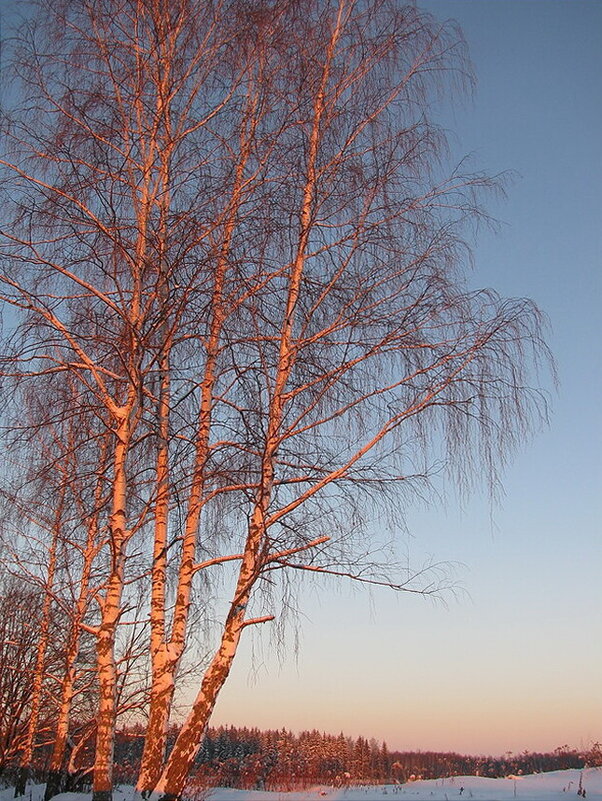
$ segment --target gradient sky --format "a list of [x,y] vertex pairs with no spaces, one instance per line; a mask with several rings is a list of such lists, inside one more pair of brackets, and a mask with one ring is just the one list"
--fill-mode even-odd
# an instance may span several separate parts
[[595,0],[424,0],[419,4],[439,18],[456,18],[467,37],[478,81],[475,97],[452,112],[443,109],[441,123],[455,131],[451,146],[458,155],[473,153],[474,163],[493,173],[511,168],[518,174],[505,199],[488,207],[502,223],[499,233],[481,232],[476,247],[475,285],[492,286],[505,295],[533,297],[550,318],[550,342],[559,368],[560,388],[552,400],[551,425],[520,452],[504,478],[506,495],[492,522],[487,500],[478,496],[463,506],[451,494],[444,506],[410,512],[410,554],[417,563],[424,557],[461,562],[455,575],[466,591],[444,604],[383,592],[366,593],[347,586],[302,594],[301,646],[297,657],[290,639],[278,660],[264,631],[248,638],[216,710],[213,722],[297,730],[307,728],[385,739],[390,748],[455,750],[476,753],[552,749],[565,743],[579,747],[602,738],[602,473],[601,469],[602,331],[602,3]]

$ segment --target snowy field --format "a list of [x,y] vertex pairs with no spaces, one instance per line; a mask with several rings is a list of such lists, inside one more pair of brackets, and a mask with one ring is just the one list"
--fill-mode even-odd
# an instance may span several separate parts
[[476,801],[503,801],[515,798],[525,801],[568,801],[573,798],[577,799],[580,777],[588,799],[602,800],[602,767],[583,770],[571,770],[511,778],[492,779],[470,776],[412,782],[402,785],[371,786],[335,789],[326,787],[302,792],[284,793],[252,792],[219,788],[212,791],[209,801],[315,801],[322,798],[326,801],[411,801],[450,801],[461,798]]
[[[602,801],[602,767],[582,770],[569,770],[517,777],[494,779],[470,776],[411,782],[403,785],[393,785],[340,788],[319,787],[299,792],[267,792],[214,788],[203,797],[205,801],[396,801],[450,801],[461,798],[476,801],[504,801],[516,798],[525,801],[567,801],[581,797],[597,801]],[[113,792],[113,801],[134,801],[135,795],[131,787],[121,787]],[[64,793],[56,797],[57,801],[90,801],[91,794]],[[41,801],[43,785],[29,787],[23,801]],[[0,791],[0,801],[12,801],[13,792],[11,788]],[[585,793],[579,797],[580,782]]]

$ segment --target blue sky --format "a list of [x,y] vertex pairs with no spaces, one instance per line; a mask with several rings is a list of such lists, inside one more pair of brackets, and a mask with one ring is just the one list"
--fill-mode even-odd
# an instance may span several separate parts
[[579,747],[602,738],[602,472],[601,379],[602,357],[602,4],[596,0],[424,0],[419,4],[440,19],[456,18],[466,35],[478,82],[474,97],[452,110],[441,108],[441,123],[452,130],[452,149],[457,155],[472,154],[475,165],[491,172],[515,170],[506,200],[492,202],[488,208],[501,223],[498,233],[482,231],[476,243],[474,285],[492,286],[505,295],[533,297],[550,319],[549,341],[557,362],[561,386],[551,398],[551,426],[525,445],[505,474],[505,496],[491,519],[487,498],[478,496],[462,504],[451,493],[441,507],[411,510],[409,552],[416,561],[428,556],[460,563],[455,575],[465,590],[444,604],[381,592],[367,594],[347,587],[302,595],[301,648],[296,658],[290,643],[278,659],[265,642],[249,639],[218,704],[214,722],[301,729],[305,727],[385,739],[391,748],[448,749],[474,753],[550,749],[565,743]]

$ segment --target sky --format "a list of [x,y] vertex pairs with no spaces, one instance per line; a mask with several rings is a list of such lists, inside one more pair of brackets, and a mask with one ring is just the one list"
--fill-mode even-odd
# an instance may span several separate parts
[[474,286],[492,286],[504,295],[532,297],[549,318],[549,342],[557,363],[560,384],[551,394],[550,426],[525,444],[504,476],[505,496],[493,513],[484,494],[462,503],[451,494],[437,507],[409,510],[410,539],[404,545],[416,563],[428,557],[454,563],[459,590],[444,603],[385,591],[368,593],[346,585],[302,592],[299,649],[290,637],[277,654],[270,646],[266,628],[247,638],[214,714],[213,723],[293,729],[311,728],[386,741],[390,749],[453,750],[468,753],[498,753],[552,749],[565,744],[582,748],[602,738],[602,412],[602,244],[602,4],[596,0],[423,0],[418,4],[440,19],[455,18],[465,33],[478,82],[473,97],[454,109],[440,108],[440,122],[452,132],[452,151],[458,155],[471,154],[474,164],[490,172],[515,171],[505,199],[487,206],[500,223],[498,232],[481,231],[475,246]]

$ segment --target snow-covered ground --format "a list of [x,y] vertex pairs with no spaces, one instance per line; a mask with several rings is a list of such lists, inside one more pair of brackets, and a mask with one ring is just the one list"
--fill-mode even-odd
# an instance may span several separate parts
[[525,801],[568,801],[573,798],[577,799],[580,777],[588,799],[602,800],[602,767],[593,769],[560,771],[512,778],[493,779],[470,776],[411,782],[403,785],[372,786],[334,789],[325,787],[301,792],[283,793],[253,792],[218,788],[212,791],[209,801],[315,801],[322,798],[326,801],[454,801],[461,798],[476,801],[503,801],[515,798]]
[[[368,786],[344,788],[318,787],[303,791],[287,793],[281,792],[245,791],[226,788],[214,788],[205,794],[205,801],[454,801],[461,798],[476,801],[504,801],[516,798],[522,801],[567,801],[584,797],[588,801],[602,801],[602,768],[590,768],[583,770],[570,770],[515,777],[497,779],[469,776],[411,782],[403,785]],[[113,801],[134,801],[135,795],[132,788],[122,787],[114,791]],[[65,793],[56,797],[57,801],[90,801],[90,794]],[[23,801],[41,801],[43,786],[34,786],[28,789]],[[12,801],[13,790],[9,788],[0,792],[0,801]],[[580,785],[585,792],[585,796],[577,796]]]

